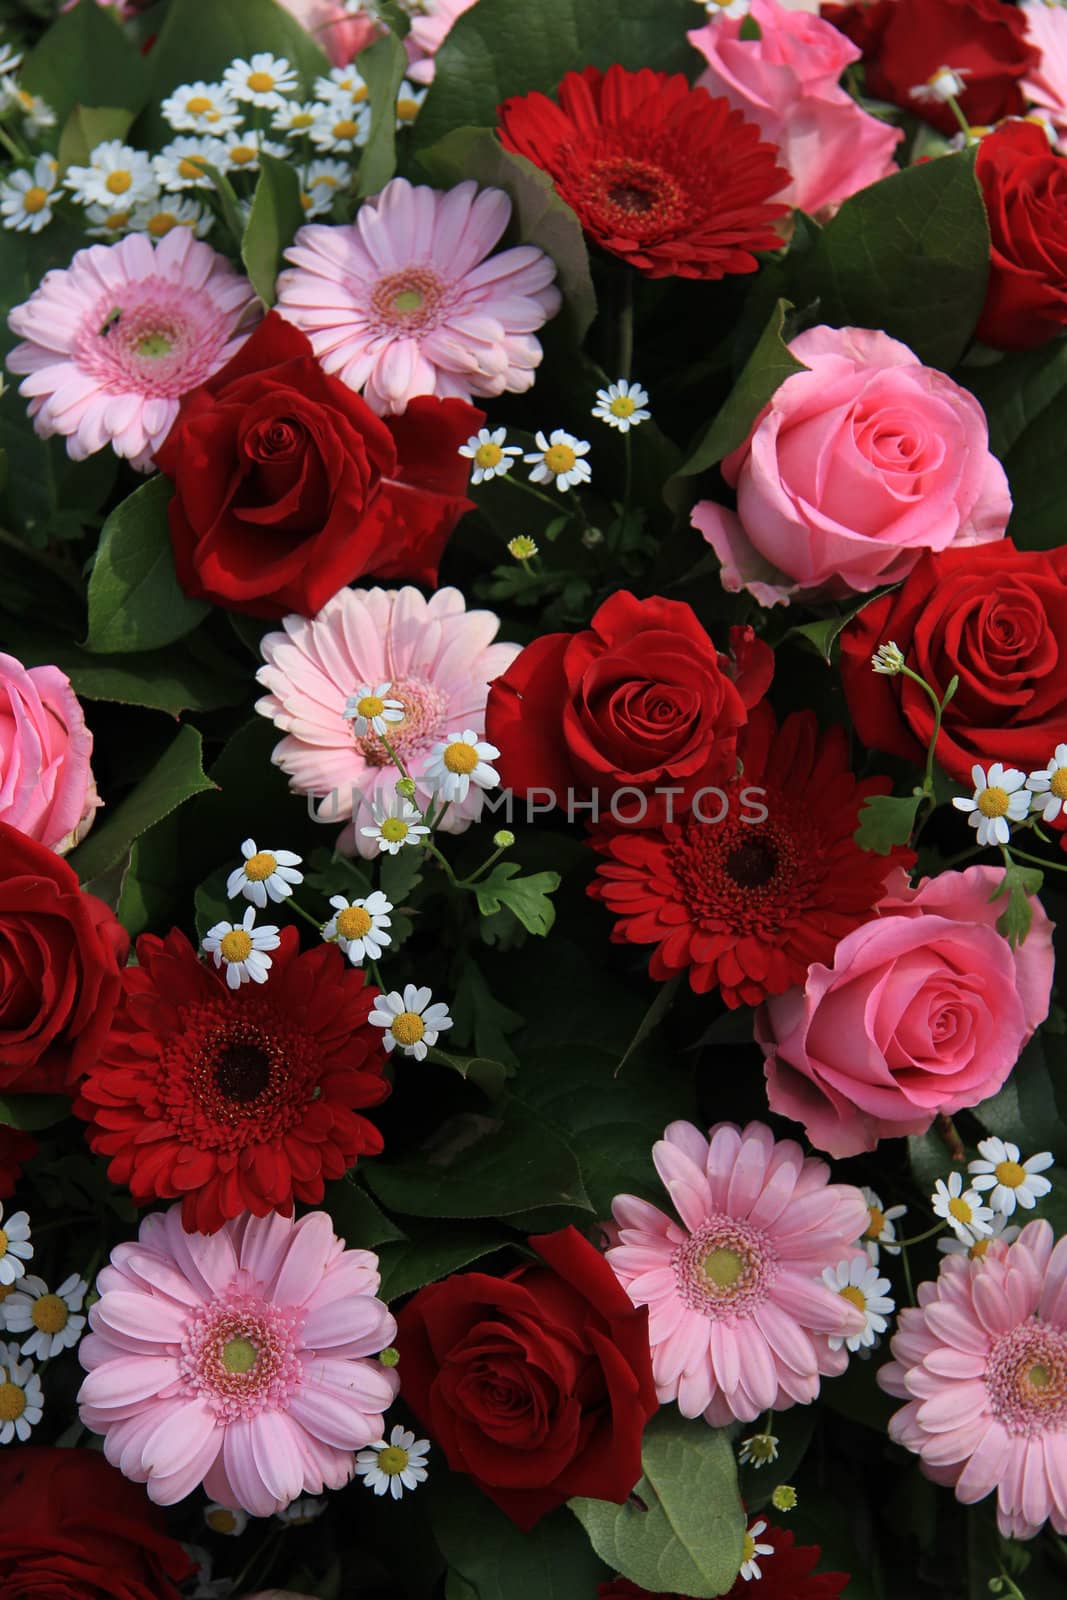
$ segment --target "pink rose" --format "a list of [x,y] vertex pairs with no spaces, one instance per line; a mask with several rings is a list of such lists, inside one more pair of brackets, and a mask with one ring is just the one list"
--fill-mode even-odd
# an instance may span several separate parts
[[425,15],[414,12],[410,30],[404,41],[409,61],[408,78],[416,83],[427,85],[433,81],[435,69],[434,57],[458,18],[475,4],[477,0],[435,0]]
[[770,1108],[803,1124],[813,1145],[839,1159],[872,1149],[881,1138],[923,1133],[937,1115],[972,1107],[999,1091],[1036,1026],[1048,1013],[1053,972],[1052,924],[1035,899],[1031,932],[1015,952],[994,928],[1006,901],[989,899],[1003,878],[1000,869],[975,865],[962,873],[947,872],[912,889],[903,881],[879,904],[877,917],[849,934],[836,947],[833,966],[811,965],[805,986],[768,1000],[756,1015],[756,1037],[763,1049]]
[[861,51],[829,22],[770,0],[752,0],[749,14],[762,30],[759,39],[741,38],[743,18],[722,17],[688,34],[709,65],[696,82],[715,96],[721,96],[760,128],[764,138],[777,145],[794,181],[778,198],[810,214],[820,214],[894,170],[893,153],[903,134],[860,108],[837,83],[845,67],[860,58]]
[[27,669],[11,655],[0,654],[0,818],[36,841],[63,855],[87,833],[99,804],[90,764],[93,742],[78,701],[65,674],[52,665]]
[[378,35],[379,30],[373,18],[365,13],[353,15],[347,12],[341,0],[278,0],[282,6],[318,43],[334,66],[346,65]]
[[1057,148],[1062,152],[1067,151],[1067,10],[1058,5],[1048,5],[1045,0],[1024,0],[1019,9],[1025,14],[1029,41],[1040,50],[1040,64],[1022,84],[1024,94],[1032,106],[1046,113],[1057,134]]
[[978,400],[940,371],[923,366],[909,347],[877,330],[818,326],[794,338],[789,349],[809,370],[787,378],[757,418],[746,442],[721,463],[725,479],[737,488],[737,514],[707,500],[696,505],[691,519],[722,561],[721,581],[730,593],[746,588],[763,605],[864,593],[906,577],[924,551],[989,542],[1003,538],[1012,506],[1005,470],[989,451],[987,421]]

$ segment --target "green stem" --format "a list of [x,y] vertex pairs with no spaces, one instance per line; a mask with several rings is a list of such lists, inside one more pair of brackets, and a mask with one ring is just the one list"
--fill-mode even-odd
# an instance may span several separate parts
[[294,911],[315,928],[317,933],[321,935],[323,923],[300,905],[296,901],[293,897],[289,897],[283,904],[290,909]]
[[424,845],[424,849],[438,861],[445,871],[452,886],[457,888],[462,887],[456,877],[451,865],[435,845],[427,841]]
[[906,676],[919,685],[931,700],[934,710],[934,723],[932,735],[928,745],[926,768],[923,785],[925,793],[932,798],[933,792],[933,772],[937,742],[941,730],[944,708],[947,703],[948,695],[943,701],[927,681],[905,665],[901,670],[901,675]]
[[566,505],[556,500],[526,480],[509,473],[504,476],[502,481],[528,494],[550,506],[558,516],[562,510],[565,514],[568,509]]
[[401,758],[387,737],[384,733],[379,736],[382,744],[403,778],[412,781],[408,772]]
[[472,888],[495,864],[510,846],[503,846],[496,849],[480,867],[466,878],[458,881],[458,886],[462,888]]
[[916,1298],[909,1260],[906,1248],[902,1248],[900,1257],[903,1269],[907,1293],[912,1306],[916,1305]]
[[376,962],[372,960],[368,959],[365,964],[368,973],[374,986],[384,993],[387,992],[382,981],[380,971]]
[[624,493],[623,500],[624,514],[628,515],[630,509],[632,486],[632,470],[633,466],[632,455],[632,428],[628,428],[624,436],[625,464]]
[[632,367],[634,340],[634,275],[632,269],[627,267],[623,269],[621,284],[621,299],[618,324],[618,372],[620,378],[629,379]]
[[925,1242],[938,1234],[943,1233],[947,1224],[943,1221],[939,1220],[935,1225],[923,1233],[910,1239],[892,1241],[903,1250]]
[[1062,863],[1050,861],[1019,849],[1013,843],[1010,848],[1012,859],[1018,858],[1047,870],[1053,870],[1067,872],[1067,863]]
[[971,127],[960,106],[955,96],[951,96],[946,102],[964,135],[970,138],[972,133]]

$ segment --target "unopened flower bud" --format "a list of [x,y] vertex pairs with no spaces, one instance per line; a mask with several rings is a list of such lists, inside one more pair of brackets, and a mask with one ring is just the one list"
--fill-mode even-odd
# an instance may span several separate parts
[[520,562],[526,562],[535,556],[538,552],[538,546],[530,536],[520,535],[509,541],[507,548],[514,559]]
[[776,1510],[783,1513],[794,1510],[798,1502],[797,1490],[792,1486],[787,1484],[782,1484],[775,1487],[771,1497],[772,1503]]
[[493,843],[496,848],[501,850],[511,848],[515,843],[515,836],[510,830],[500,830],[493,837]]
[[581,541],[584,547],[591,549],[600,545],[604,540],[604,535],[600,529],[593,527],[589,527],[581,534]]
[[384,1366],[388,1368],[394,1368],[399,1365],[400,1358],[399,1351],[394,1347],[388,1347],[379,1353],[378,1358],[379,1362]]
[[414,801],[416,792],[416,788],[415,781],[410,778],[402,777],[396,782],[396,793],[408,801]]

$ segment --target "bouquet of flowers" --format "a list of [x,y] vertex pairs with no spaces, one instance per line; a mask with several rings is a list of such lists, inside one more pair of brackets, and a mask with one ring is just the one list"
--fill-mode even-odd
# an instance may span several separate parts
[[152,1600],[260,1594],[299,1600],[833,1600],[1047,1600],[1067,1582],[1067,1082],[1054,950],[1067,870],[1067,344],[1067,4],[1044,0],[230,0],[4,0],[0,7],[0,250],[5,378],[0,432],[0,1589],[14,1600]]

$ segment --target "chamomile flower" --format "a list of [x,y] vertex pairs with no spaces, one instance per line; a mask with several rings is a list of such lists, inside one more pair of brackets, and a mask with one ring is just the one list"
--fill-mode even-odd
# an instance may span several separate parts
[[56,189],[56,168],[52,158],[44,155],[38,157],[32,169],[15,169],[0,186],[0,210],[4,227],[10,230],[37,233],[51,221],[53,216],[52,204]]
[[773,1463],[778,1459],[779,1449],[779,1439],[771,1433],[759,1433],[743,1440],[738,1451],[739,1462],[744,1465],[752,1465],[756,1470]]
[[1017,1226],[1011,1225],[1002,1213],[993,1213],[991,1232],[986,1236],[979,1238],[972,1244],[968,1244],[954,1235],[940,1237],[937,1242],[937,1248],[940,1253],[953,1255],[958,1254],[966,1255],[971,1259],[983,1259],[990,1245],[996,1242],[1010,1245],[1022,1230]]
[[88,166],[68,166],[63,182],[78,202],[84,205],[97,204],[106,206],[127,205],[132,206],[155,197],[158,192],[158,185],[149,156],[118,139],[103,141],[91,150]]
[[954,99],[958,99],[965,91],[965,78],[970,75],[970,69],[940,65],[923,84],[914,86],[909,89],[909,97],[919,102],[946,104]]
[[424,778],[436,795],[448,802],[464,802],[472,785],[487,790],[499,784],[499,773],[489,763],[501,755],[498,748],[479,738],[475,731],[468,729],[461,732],[451,732],[446,739],[437,743],[431,751],[429,761],[424,771]]
[[1025,787],[1026,775],[1017,769],[1007,768],[998,762],[989,767],[988,772],[977,763],[972,769],[973,797],[954,797],[953,807],[969,814],[969,825],[976,828],[978,845],[1008,844],[1010,838],[1010,823],[1023,821],[1029,813],[1030,793]]
[[399,87],[396,108],[396,126],[398,130],[413,124],[428,93],[428,86],[419,87],[407,80],[403,80]]
[[160,111],[173,131],[223,135],[233,131],[241,125],[242,111],[236,101],[222,84],[199,81],[181,85],[161,102]]
[[314,123],[321,120],[328,108],[319,101],[287,101],[273,113],[271,120],[271,129],[294,138],[305,136]]
[[406,1490],[413,1490],[428,1477],[426,1458],[430,1449],[430,1442],[426,1439],[417,1440],[414,1433],[399,1427],[393,1427],[388,1444],[384,1439],[359,1452],[356,1457],[355,1472],[378,1497],[388,1493],[398,1501]]
[[303,1495],[276,1513],[277,1519],[288,1526],[306,1526],[317,1520],[326,1509],[326,1500]]
[[352,721],[354,737],[363,738],[372,732],[380,737],[388,735],[390,725],[403,721],[405,714],[402,701],[389,697],[390,681],[384,681],[372,689],[368,684],[360,685],[346,701],[343,713],[344,719]]
[[190,228],[196,238],[204,238],[211,230],[215,220],[211,212],[193,199],[182,196],[167,195],[138,207],[129,220],[129,231],[147,233],[154,241],[163,238],[176,227],[182,226]]
[[507,549],[509,553],[517,562],[524,563],[533,559],[538,553],[538,547],[535,540],[531,537],[526,535],[517,535],[508,542]]
[[29,1216],[25,1211],[14,1212],[4,1223],[2,1205],[0,1205],[0,1285],[10,1285],[24,1276],[25,1262],[33,1257],[34,1247],[31,1241]]
[[972,1178],[974,1190],[983,1193],[988,1192],[988,1201],[994,1212],[1010,1217],[1018,1206],[1026,1210],[1033,1210],[1038,1199],[1051,1192],[1052,1182],[1040,1174],[1055,1163],[1052,1152],[1041,1152],[1020,1163],[1020,1148],[997,1137],[990,1137],[978,1143],[979,1159],[969,1161],[967,1169]]
[[17,1290],[6,1299],[4,1309],[7,1332],[30,1334],[21,1344],[22,1354],[45,1360],[65,1349],[76,1345],[85,1327],[87,1317],[80,1315],[88,1283],[76,1274],[70,1274],[53,1293],[42,1279],[27,1274],[21,1281]]
[[270,141],[254,130],[247,129],[227,135],[224,141],[225,151],[225,170],[229,172],[258,171],[261,153],[284,159],[290,155],[287,147],[276,141]]
[[319,76],[314,80],[313,90],[318,100],[326,102],[346,102],[356,105],[365,104],[369,98],[368,86],[354,64],[332,68],[327,76]]
[[16,1438],[23,1443],[29,1438],[33,1427],[42,1420],[43,1413],[43,1396],[40,1379],[31,1360],[19,1361],[19,1348],[15,1343],[0,1344],[0,1446],[12,1443]]
[[868,1226],[858,1244],[865,1249],[872,1266],[877,1266],[882,1248],[890,1255],[900,1255],[900,1246],[895,1243],[896,1237],[895,1223],[905,1215],[908,1208],[904,1205],[885,1208],[879,1196],[870,1187],[863,1187],[861,1191],[867,1203],[869,1217]]
[[420,812],[405,798],[399,795],[376,796],[372,806],[373,823],[360,828],[361,835],[377,841],[379,853],[397,855],[404,846],[418,844],[431,830],[423,823]]
[[523,456],[520,447],[506,445],[507,429],[503,427],[492,430],[483,427],[460,447],[458,453],[473,462],[471,481],[475,485],[503,476],[508,472],[514,463],[514,458]]
[[1057,744],[1053,757],[1044,769],[1030,773],[1026,780],[1026,787],[1031,796],[1030,803],[1034,811],[1040,813],[1044,821],[1051,822],[1057,818],[1067,802],[1067,743]]
[[534,465],[529,480],[534,483],[553,484],[562,492],[577,484],[591,481],[590,464],[583,459],[589,452],[590,444],[561,429],[556,429],[548,436],[539,431],[535,437],[538,451],[524,455],[523,462]]
[[443,1002],[432,1002],[432,990],[427,987],[418,987],[408,983],[402,993],[395,991],[380,995],[368,1019],[370,1023],[383,1029],[385,1050],[389,1052],[399,1046],[403,1054],[420,1061],[425,1059],[429,1048],[436,1044],[439,1034],[454,1025],[447,1007]]
[[18,70],[23,58],[22,53],[13,51],[10,45],[5,42],[0,45],[0,77],[13,75]]
[[890,1280],[879,1275],[877,1267],[872,1266],[864,1254],[858,1254],[823,1270],[822,1279],[827,1288],[849,1302],[864,1314],[866,1322],[862,1333],[847,1337],[835,1334],[828,1337],[830,1351],[838,1351],[844,1344],[851,1353],[873,1346],[877,1337],[888,1329],[887,1315],[895,1311],[895,1302],[885,1294],[891,1287]]
[[139,208],[116,208],[94,205],[86,208],[85,215],[87,233],[90,237],[109,240],[117,240],[132,231],[138,231],[135,226],[136,219]]
[[624,433],[652,416],[648,408],[649,395],[641,385],[622,379],[605,389],[597,389],[597,402],[592,411],[593,417]]
[[223,72],[223,85],[234,99],[262,107],[273,109],[283,104],[286,96],[298,88],[298,75],[285,57],[276,57],[268,52],[257,52],[247,61],[240,58],[234,60]]
[[331,210],[336,196],[346,190],[352,178],[352,168],[346,163],[335,159],[323,158],[311,162],[301,170],[301,203],[307,216],[312,217],[326,214]]
[[768,1524],[763,1520],[758,1520],[745,1531],[741,1565],[739,1575],[745,1582],[763,1577],[758,1558],[773,1555],[775,1549],[772,1545],[757,1542],[759,1535],[766,1531]]
[[234,991],[250,980],[261,984],[266,982],[272,962],[268,952],[280,946],[279,928],[272,925],[255,926],[255,907],[248,906],[241,924],[235,925],[225,920],[215,924],[201,942],[202,949],[213,956],[216,969],[226,966],[226,984]]
[[972,1187],[964,1191],[962,1175],[954,1170],[947,1180],[938,1179],[930,1201],[935,1215],[947,1221],[959,1240],[969,1247],[981,1239],[992,1234],[993,1210],[981,1203],[979,1194]]
[[206,1525],[212,1532],[229,1537],[239,1537],[246,1529],[248,1522],[248,1514],[243,1509],[227,1507],[210,1501],[203,1509],[203,1517]]
[[227,897],[232,898],[242,895],[260,909],[265,909],[269,901],[280,903],[292,895],[293,887],[303,881],[303,874],[297,870],[302,861],[300,856],[288,850],[258,850],[253,839],[248,838],[241,845],[243,864],[230,873],[227,882]]
[[365,898],[350,900],[343,895],[331,896],[329,902],[335,913],[321,928],[323,940],[336,943],[354,966],[361,965],[364,959],[379,960],[385,946],[391,943],[392,936],[390,932],[392,904],[380,889]]
[[192,188],[211,188],[214,180],[205,169],[207,165],[221,171],[227,164],[227,147],[221,139],[209,136],[183,136],[167,144],[153,159],[153,169],[159,185],[169,193]]
[[57,116],[50,104],[43,99],[18,86],[9,76],[0,79],[0,104],[5,111],[14,108],[20,112],[23,120],[23,131],[32,138],[56,125]]
[[368,114],[364,109],[335,103],[327,107],[324,113],[308,130],[311,141],[321,151],[334,154],[350,153],[365,144],[369,128]]
[[881,675],[897,675],[902,672],[906,664],[905,656],[894,641],[887,641],[879,646],[878,650],[871,656],[871,665],[875,673]]

